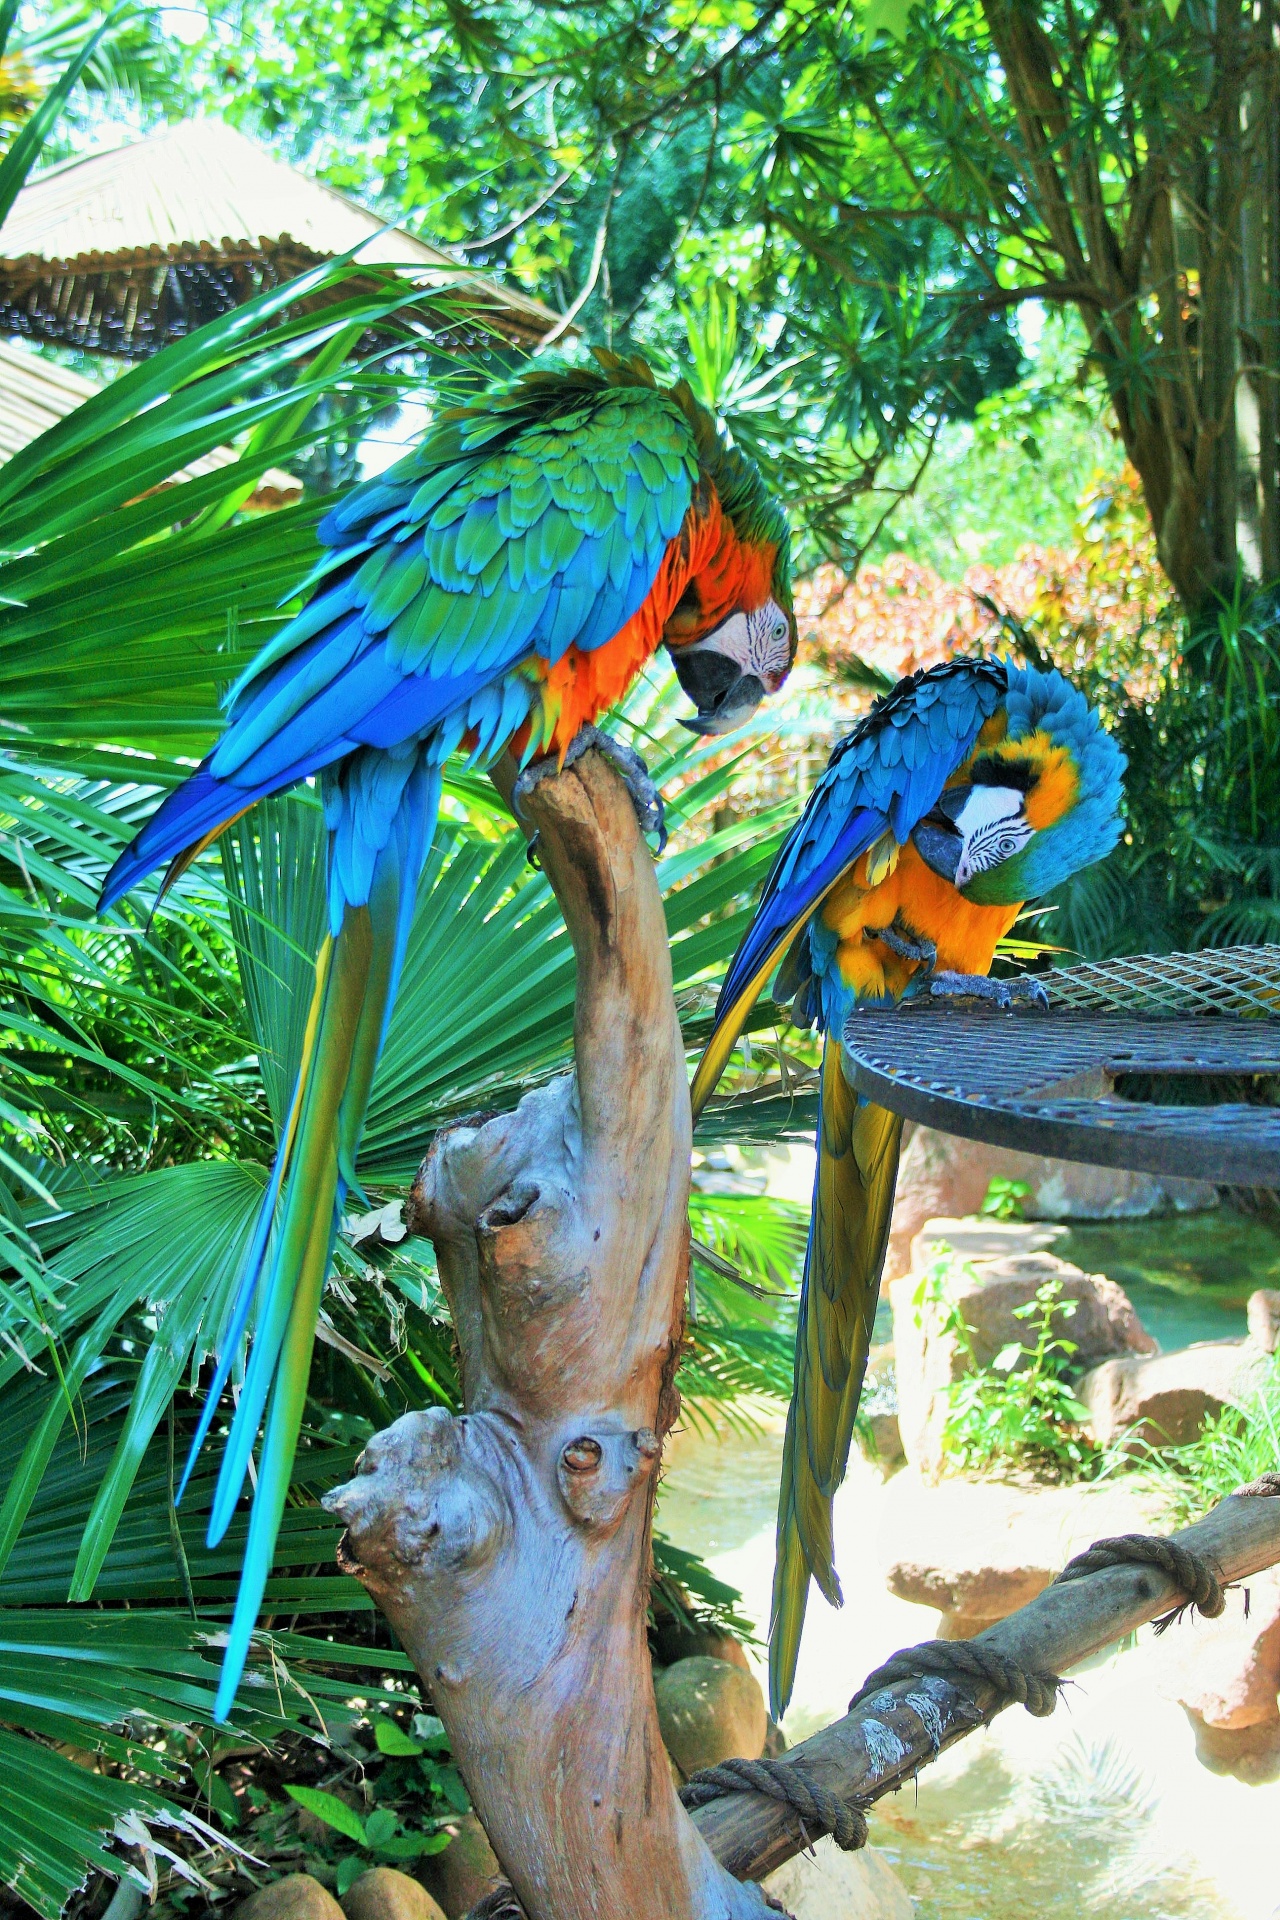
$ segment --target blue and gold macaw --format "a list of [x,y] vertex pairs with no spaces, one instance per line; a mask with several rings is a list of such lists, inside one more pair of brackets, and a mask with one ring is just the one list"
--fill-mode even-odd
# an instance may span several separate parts
[[[483,768],[509,750],[532,778],[591,744],[624,755],[591,723],[619,699],[662,644],[696,710],[691,729],[713,735],[740,725],[785,678],[796,654],[786,522],[753,463],[726,444],[685,383],[660,391],[644,363],[600,353],[596,369],[530,372],[475,405],[446,413],[424,442],[382,477],[353,489],[318,527],[325,554],[308,582],[310,601],[259,655],[231,694],[227,731],[201,766],[155,813],[106,878],[105,907],[166,861],[173,876],[256,800],[318,775],[329,838],[329,931],[320,952],[299,1077],[246,1269],[191,1456],[204,1441],[257,1296],[253,1349],[220,1466],[208,1537],[216,1546],[236,1509],[265,1413],[250,1529],[215,1714],[224,1720],[235,1692],[271,1562],[300,1427],[319,1305],[347,1191],[359,1192],[355,1164],[376,1064],[385,1038],[447,760],[459,749]],[[660,826],[660,808],[635,756],[627,773],[644,824]]]
[[824,1037],[814,1197],[799,1316],[793,1395],[785,1435],[770,1642],[771,1710],[779,1716],[790,1698],[811,1576],[832,1605],[842,1604],[832,1544],[832,1499],[844,1476],[868,1354],[896,1182],[901,1119],[854,1094],[841,1069],[840,1035],[855,1005],[891,1005],[914,993],[975,993],[1002,1001],[1021,991],[1043,999],[1040,983],[992,981],[986,977],[998,943],[1027,901],[1108,853],[1120,835],[1123,756],[1082,696],[1058,673],[1023,669],[1000,660],[958,659],[904,679],[840,743],[777,859],[718,999],[714,1028],[692,1083],[695,1117],[711,1095],[756,998],[777,969],[773,998],[792,1001],[795,1025],[817,1025]]

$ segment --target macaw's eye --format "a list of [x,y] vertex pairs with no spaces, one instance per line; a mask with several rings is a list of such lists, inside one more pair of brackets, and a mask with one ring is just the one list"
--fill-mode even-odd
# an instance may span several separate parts
[[771,637],[776,640],[787,638],[789,629],[785,618],[780,618],[773,626]]

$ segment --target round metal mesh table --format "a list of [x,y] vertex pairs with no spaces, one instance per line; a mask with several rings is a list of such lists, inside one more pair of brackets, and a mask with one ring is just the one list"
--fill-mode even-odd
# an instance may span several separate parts
[[1280,1187],[1280,946],[1129,959],[1058,970],[1042,978],[1051,996],[1048,1010],[1020,1002],[1007,1009],[972,1000],[921,999],[895,1009],[863,1008],[851,1015],[843,1036],[845,1073],[859,1093],[909,1118],[951,1133],[1037,1154],[1244,1186]]

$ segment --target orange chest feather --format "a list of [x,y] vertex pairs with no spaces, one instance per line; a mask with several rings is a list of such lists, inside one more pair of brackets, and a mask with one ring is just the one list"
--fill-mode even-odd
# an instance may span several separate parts
[[1022,905],[981,906],[968,900],[927,866],[910,841],[901,850],[895,869],[873,888],[866,885],[866,857],[861,858],[828,895],[821,910],[823,923],[838,936],[837,963],[842,979],[861,995],[899,997],[920,963],[903,958],[875,937],[878,929],[892,928],[902,937],[937,947],[936,970],[985,975],[989,970],[997,943],[1015,921]]
[[571,646],[557,662],[543,671],[544,751],[562,755],[578,731],[617,703],[662,643],[666,625],[692,582],[699,608],[697,623],[682,639],[694,641],[716,628],[736,607],[755,608],[768,597],[772,577],[773,549],[748,547],[739,541],[713,489],[704,510],[691,508],[679,535],[669,544],[650,592],[635,614],[608,643],[586,652]]

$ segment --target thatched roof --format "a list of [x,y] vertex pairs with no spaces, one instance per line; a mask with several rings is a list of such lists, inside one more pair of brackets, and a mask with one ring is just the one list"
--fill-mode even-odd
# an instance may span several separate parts
[[315,264],[365,242],[360,259],[406,270],[426,288],[456,288],[483,303],[488,321],[516,343],[536,345],[557,318],[539,303],[458,266],[450,257],[399,229],[382,231],[383,223],[359,203],[282,162],[230,127],[213,120],[190,120],[129,145],[67,161],[24,187],[0,233],[0,332],[76,346],[137,359]]
[[[100,384],[60,366],[29,349],[0,341],[0,466],[36,438],[101,390]],[[263,474],[248,505],[259,509],[283,505],[302,496],[302,481],[281,469],[269,468]],[[203,476],[235,462],[237,454],[229,447],[218,447],[183,468],[168,485]]]
[[0,341],[0,464],[10,459],[26,445],[99,391],[98,384],[25,350]]

